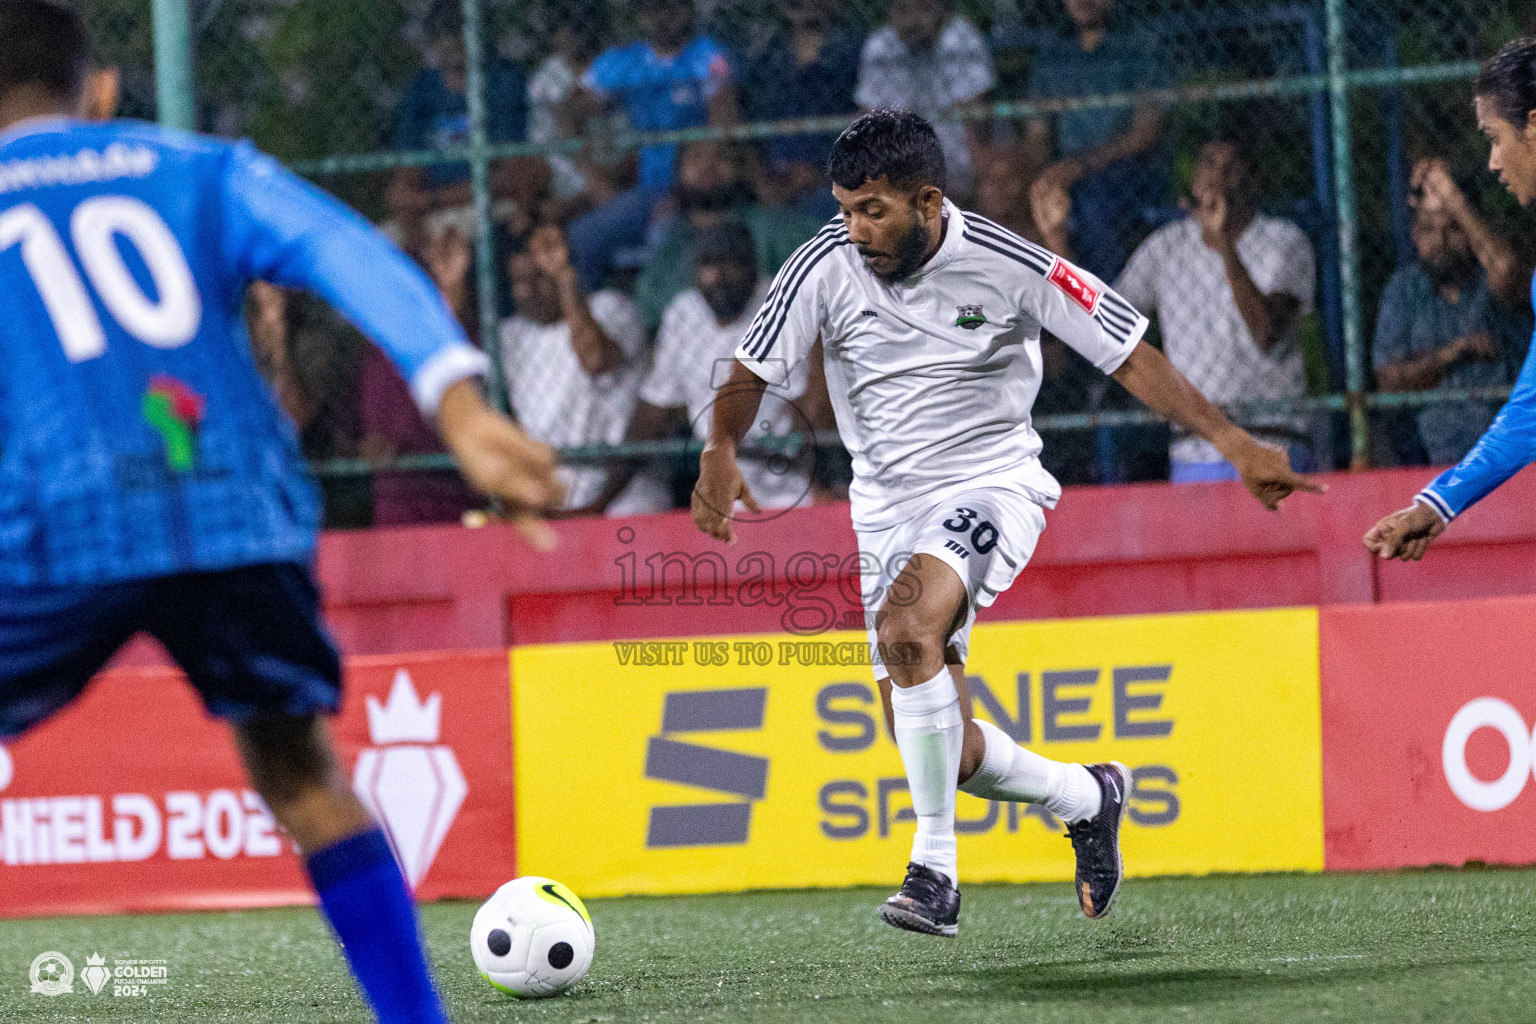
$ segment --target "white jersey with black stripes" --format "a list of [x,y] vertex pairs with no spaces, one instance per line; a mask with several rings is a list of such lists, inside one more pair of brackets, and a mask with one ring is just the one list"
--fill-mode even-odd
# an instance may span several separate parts
[[822,338],[827,381],[841,436],[853,459],[852,514],[857,529],[881,529],[903,520],[943,491],[1001,473],[1044,506],[1053,508],[1061,488],[1039,463],[1041,440],[1031,425],[1031,409],[1041,384],[1040,333],[1044,327],[1107,374],[1120,367],[1149,326],[1146,318],[1096,277],[979,215],[963,212],[945,199],[945,236],[936,254],[911,278],[888,283],[868,269],[840,220],[831,223],[786,262],[736,353],[737,359],[770,383],[780,384]]

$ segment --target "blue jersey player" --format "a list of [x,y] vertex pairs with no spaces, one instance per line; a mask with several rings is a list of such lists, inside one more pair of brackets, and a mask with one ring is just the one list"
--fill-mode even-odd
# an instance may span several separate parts
[[240,312],[247,284],[257,279],[315,292],[335,305],[392,357],[473,485],[506,500],[531,540],[550,539],[535,511],[557,500],[552,454],[485,406],[477,387],[485,363],[422,274],[365,221],[250,148],[129,122],[88,122],[89,45],[77,15],[50,0],[0,0],[0,532],[0,738],[20,734],[66,705],[124,642],[141,630],[158,638],[184,670],[211,713],[231,722],[254,785],[302,851],[319,900],[369,1001],[382,1022],[438,1023],[447,1020],[428,971],[409,891],[380,830],[345,784],[321,718],[339,707],[339,660],[321,625],[318,597],[309,572],[320,506],[289,424],[255,370]]
[[[1413,504],[1380,520],[1364,537],[1366,548],[1382,557],[1416,561],[1455,518],[1536,458],[1536,346],[1534,342],[1509,400],[1479,442],[1458,465],[1441,474],[1417,495]],[[1536,204],[1536,37],[1507,43],[1482,69],[1477,83],[1475,105],[1478,123],[1491,142],[1489,166],[1523,207]],[[1536,285],[1533,281],[1532,300],[1536,305]]]

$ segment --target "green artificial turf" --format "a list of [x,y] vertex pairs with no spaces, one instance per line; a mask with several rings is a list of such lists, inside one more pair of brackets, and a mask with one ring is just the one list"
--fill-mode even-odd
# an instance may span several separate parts
[[[1035,1022],[1230,1022],[1284,1024],[1300,1021],[1500,1022],[1536,1020],[1536,871],[1482,871],[1360,875],[1227,877],[1130,881],[1112,917],[1097,923],[1080,917],[1068,885],[968,886],[958,941],[900,933],[878,922],[874,909],[884,891],[850,890],[592,901],[598,940],[595,967],[572,996],[520,1003],[498,994],[477,975],[466,944],[473,904],[441,904],[423,908],[431,951],[454,1021],[604,1022],[659,1021]],[[363,1022],[368,1019],[320,919],[309,909],[253,912],[31,920],[0,923],[0,1021]],[[27,972],[34,956],[49,948],[67,953],[80,971],[88,953],[168,960],[169,984],[144,998],[90,996],[77,977],[75,994],[51,998],[30,994]]]

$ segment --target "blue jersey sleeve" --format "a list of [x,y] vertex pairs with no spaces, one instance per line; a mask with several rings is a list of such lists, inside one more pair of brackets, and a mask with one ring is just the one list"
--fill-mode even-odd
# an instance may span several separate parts
[[[1536,460],[1536,338],[1533,343],[1508,402],[1476,445],[1459,464],[1438,477],[1416,496],[1448,522],[1494,490],[1526,465]],[[1532,282],[1533,302],[1536,302],[1536,282]]]
[[226,258],[246,280],[261,279],[286,287],[311,291],[331,304],[390,357],[408,383],[416,403],[429,418],[434,415],[444,392],[457,381],[487,373],[488,359],[471,345],[439,292],[411,260],[361,216],[247,145],[236,146],[226,168],[222,196]]
[[622,90],[627,80],[633,77],[633,61],[630,47],[612,47],[600,54],[591,64],[581,79],[584,85],[590,92],[607,99]]

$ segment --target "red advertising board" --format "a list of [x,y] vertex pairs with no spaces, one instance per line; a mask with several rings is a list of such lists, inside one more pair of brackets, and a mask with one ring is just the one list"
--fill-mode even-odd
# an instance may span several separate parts
[[[207,717],[192,689],[171,669],[124,669],[103,673],[80,700],[42,727],[0,749],[0,916],[275,905],[308,902],[311,896],[300,860],[246,780],[226,726]],[[496,651],[350,659],[343,710],[332,725],[342,764],[358,794],[384,824],[402,866],[420,898],[486,895],[515,875],[509,672],[506,653]]]
[[1323,608],[1320,618],[1325,859],[1326,868],[1352,870],[1480,862],[1507,864],[1536,864],[1536,782],[1532,733],[1536,718],[1536,598]]

